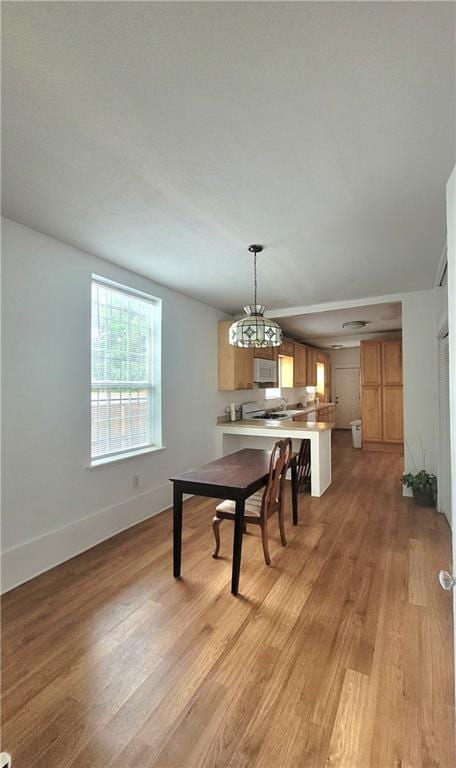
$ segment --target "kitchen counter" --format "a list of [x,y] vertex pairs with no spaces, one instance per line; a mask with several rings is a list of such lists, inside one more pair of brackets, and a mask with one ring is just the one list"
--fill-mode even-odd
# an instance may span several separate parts
[[308,405],[302,408],[289,408],[285,409],[286,413],[294,416],[313,412],[323,409],[334,407],[335,409],[336,404],[332,402],[325,403],[321,402],[318,404]]
[[277,439],[291,437],[294,451],[298,453],[302,439],[310,439],[311,461],[311,495],[320,497],[331,484],[331,431],[335,424],[324,422],[312,422],[294,421],[290,418],[275,421],[266,419],[257,419],[218,423],[216,433],[216,444],[217,458],[244,448],[254,448],[271,449]]
[[250,419],[240,420],[233,422],[229,421],[216,424],[218,428],[224,428],[229,427],[235,429],[242,429],[247,427],[254,428],[265,428],[277,432],[281,430],[287,433],[298,431],[302,431],[323,432],[334,428],[334,423],[328,422],[320,422],[312,421],[308,422],[294,421],[291,417],[286,419],[279,419],[275,420],[269,419]]

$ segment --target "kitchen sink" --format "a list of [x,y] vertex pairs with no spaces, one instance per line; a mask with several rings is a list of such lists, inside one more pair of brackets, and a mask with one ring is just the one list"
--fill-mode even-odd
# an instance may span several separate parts
[[277,412],[275,413],[270,413],[262,415],[253,416],[252,418],[254,419],[267,420],[280,420],[289,418],[289,416],[283,412]]

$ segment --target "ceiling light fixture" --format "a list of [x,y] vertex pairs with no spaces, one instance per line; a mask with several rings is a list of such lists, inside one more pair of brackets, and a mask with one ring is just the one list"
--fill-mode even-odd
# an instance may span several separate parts
[[343,344],[332,344],[331,347],[333,349],[339,349],[343,348]]
[[367,325],[367,321],[358,320],[354,320],[352,321],[344,322],[342,326],[343,328],[354,329],[359,329],[364,327]]
[[273,319],[265,318],[264,313],[266,309],[265,305],[257,304],[257,254],[263,251],[263,245],[251,244],[248,249],[254,256],[254,303],[251,305],[247,305],[243,308],[247,315],[235,322],[229,327],[229,343],[234,346],[246,348],[253,348],[276,347],[282,345],[282,332],[280,327]]

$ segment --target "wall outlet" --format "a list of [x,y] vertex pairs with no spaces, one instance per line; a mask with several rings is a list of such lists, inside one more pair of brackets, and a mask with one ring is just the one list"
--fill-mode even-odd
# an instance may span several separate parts
[[139,487],[140,481],[140,477],[139,475],[135,475],[133,476],[132,477],[132,487],[133,489],[137,489]]

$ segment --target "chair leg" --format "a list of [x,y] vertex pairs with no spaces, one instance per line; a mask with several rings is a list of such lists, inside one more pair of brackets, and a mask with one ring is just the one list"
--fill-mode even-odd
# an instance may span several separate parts
[[212,524],[215,541],[215,549],[212,556],[215,560],[218,556],[220,549],[220,530],[219,532],[220,527],[221,519],[216,516],[214,516]]
[[279,526],[281,541],[283,547],[287,546],[287,542],[285,534],[284,515],[284,509],[283,498],[279,508],[278,516],[279,520]]
[[271,561],[269,553],[268,543],[267,522],[266,516],[261,523],[261,532],[263,549],[264,557],[266,565],[271,566]]

